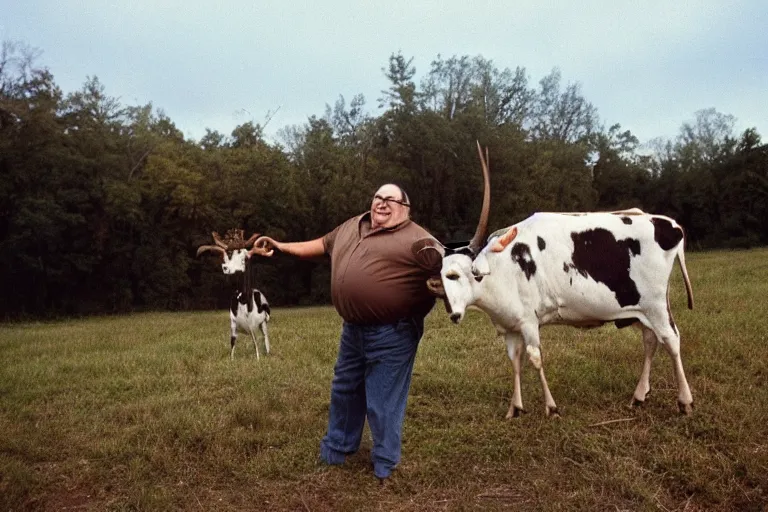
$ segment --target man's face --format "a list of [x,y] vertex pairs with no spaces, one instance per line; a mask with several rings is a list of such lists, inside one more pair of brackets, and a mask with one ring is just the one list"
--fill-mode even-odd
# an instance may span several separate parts
[[401,191],[396,185],[390,184],[386,184],[379,188],[375,194],[371,204],[371,225],[373,229],[382,228],[387,228],[395,226],[407,219],[409,207],[405,205],[403,199]]

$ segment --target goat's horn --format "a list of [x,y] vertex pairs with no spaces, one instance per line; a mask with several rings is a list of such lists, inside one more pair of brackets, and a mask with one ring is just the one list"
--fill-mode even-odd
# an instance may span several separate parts
[[245,243],[245,247],[247,247],[253,244],[260,235],[259,233],[254,233]]
[[219,252],[223,255],[222,256],[226,255],[226,251],[221,247],[217,245],[216,246],[212,245],[203,245],[198,248],[196,255],[199,256],[204,252],[209,251],[214,251]]
[[482,167],[484,183],[484,190],[482,208],[480,217],[475,234],[470,242],[469,247],[475,254],[482,248],[483,242],[487,234],[490,206],[490,179],[489,170],[487,162],[487,157],[488,151],[486,147],[486,157],[484,157],[482,149],[478,140],[477,147]]
[[223,241],[222,241],[220,236],[217,232],[213,231],[212,234],[214,240],[217,246],[222,247],[220,248],[225,249],[227,248],[227,244]]

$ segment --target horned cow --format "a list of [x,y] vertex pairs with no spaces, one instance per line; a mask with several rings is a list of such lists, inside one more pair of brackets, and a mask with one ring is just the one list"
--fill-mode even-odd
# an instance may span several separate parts
[[232,229],[228,231],[223,240],[217,232],[212,233],[215,245],[205,245],[198,247],[197,256],[207,251],[220,253],[222,260],[222,270],[225,275],[230,275],[235,277],[237,284],[234,288],[230,303],[230,359],[234,359],[234,354],[238,330],[250,334],[255,348],[257,360],[260,358],[259,349],[255,333],[257,329],[261,331],[264,341],[266,353],[269,354],[270,348],[267,324],[270,318],[270,307],[265,297],[254,285],[255,268],[248,256],[248,247],[252,245],[260,234],[255,234],[245,241],[243,237],[243,230]]
[[672,218],[646,213],[638,209],[609,212],[577,213],[537,213],[519,223],[492,233],[483,247],[489,209],[489,172],[481,151],[480,156],[485,178],[485,193],[481,217],[474,239],[466,247],[445,249],[440,282],[431,282],[432,291],[443,296],[452,321],[460,324],[468,307],[475,306],[487,313],[499,333],[504,336],[514,371],[514,390],[507,417],[516,417],[524,411],[520,386],[520,370],[524,351],[538,372],[544,396],[547,415],[558,415],[558,409],[547,384],[541,355],[540,326],[548,324],[562,324],[583,327],[595,327],[614,321],[618,327],[633,325],[641,329],[645,353],[643,369],[633,397],[633,405],[642,405],[650,391],[649,377],[652,359],[660,342],[672,358],[678,390],[677,397],[680,413],[691,414],[693,398],[684,372],[680,354],[680,333],[672,317],[668,294],[670,274],[676,257],[679,261],[688,297],[688,308],[693,308],[693,295],[685,264],[683,230]]

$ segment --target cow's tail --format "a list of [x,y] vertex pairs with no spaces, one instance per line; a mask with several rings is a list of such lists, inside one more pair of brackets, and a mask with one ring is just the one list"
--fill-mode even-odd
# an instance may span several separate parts
[[686,237],[684,233],[683,238],[677,248],[677,254],[678,260],[684,281],[688,299],[688,308],[693,310],[694,302],[692,288],[690,280],[688,274],[685,262],[684,250]]

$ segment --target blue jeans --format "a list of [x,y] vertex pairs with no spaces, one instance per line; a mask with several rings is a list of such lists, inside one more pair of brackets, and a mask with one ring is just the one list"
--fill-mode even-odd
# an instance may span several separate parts
[[339,351],[332,383],[328,430],[320,445],[320,454],[323,461],[329,464],[342,464],[346,455],[356,452],[360,444],[365,420],[367,416],[373,440],[371,456],[375,475],[380,478],[387,478],[400,460],[401,448],[401,435],[412,371],[419,341],[423,333],[423,319],[408,318],[392,324],[367,326],[344,323],[341,336]]

